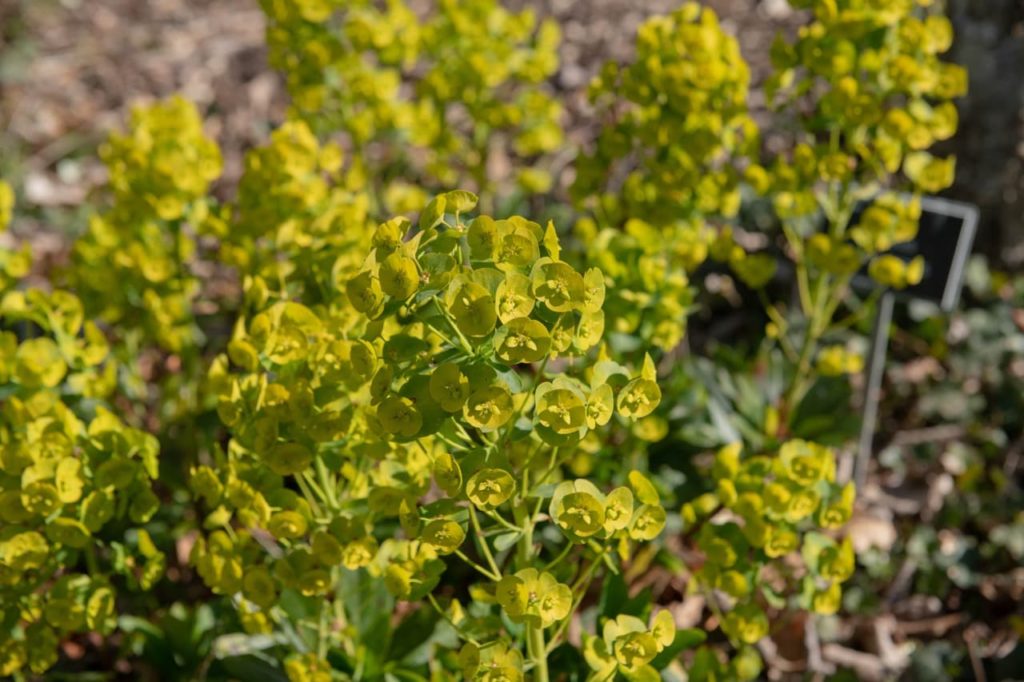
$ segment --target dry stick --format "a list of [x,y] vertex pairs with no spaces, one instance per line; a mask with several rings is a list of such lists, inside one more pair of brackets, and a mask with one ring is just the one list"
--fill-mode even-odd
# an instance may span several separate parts
[[973,674],[977,682],[986,682],[986,677],[983,664],[977,652],[973,634],[964,631],[963,638],[967,646]]
[[817,676],[834,674],[836,670],[834,665],[827,662],[823,659],[819,634],[817,628],[817,621],[813,613],[805,621],[805,645],[807,649],[807,665],[810,671],[814,672]]
[[934,426],[897,432],[890,441],[889,446],[911,446],[929,443],[935,443],[953,441],[957,440],[966,435],[966,428],[960,425],[945,424]]
[[886,668],[878,656],[848,648],[834,643],[824,644],[822,649],[823,657],[838,666],[852,669],[856,674],[858,679],[870,682],[879,682],[886,679]]
[[[912,578],[918,567],[917,560],[912,557],[907,557],[899,569],[886,594],[886,602],[891,606],[908,591]],[[933,479],[929,492],[926,498],[926,506],[921,512],[921,521],[927,523],[931,521],[942,506],[945,496],[935,492],[940,492],[937,487],[944,477],[940,476]]]

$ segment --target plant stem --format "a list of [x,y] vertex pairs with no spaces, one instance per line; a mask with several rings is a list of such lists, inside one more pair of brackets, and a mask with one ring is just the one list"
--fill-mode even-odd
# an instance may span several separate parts
[[527,624],[526,629],[528,650],[534,663],[534,682],[549,682],[549,675],[547,663],[547,650],[545,644],[544,634],[542,629],[539,625]]
[[595,570],[603,561],[607,553],[606,548],[593,558],[589,566],[579,576],[571,587],[574,597],[573,604],[569,615],[561,622],[548,643],[546,654],[550,654],[557,645],[557,643],[572,619],[572,615],[577,611],[583,599],[587,592]]
[[546,565],[543,570],[545,571],[549,571],[567,556],[574,546],[572,542],[566,542],[565,546],[558,556]]
[[517,532],[522,532],[523,529],[511,523],[498,513],[494,511],[484,511],[484,514],[509,530]]
[[432,593],[428,593],[427,596],[428,601],[436,612],[453,628],[460,637],[473,644],[479,646],[479,642],[470,635],[465,633],[454,621],[447,612],[443,610]]
[[321,603],[320,614],[317,633],[317,651],[318,657],[322,660],[326,659],[328,647],[328,602],[325,598]]
[[466,563],[484,576],[496,582],[501,579],[500,573],[495,573],[479,564],[471,559],[464,553],[460,550],[455,550],[454,554]]
[[786,394],[784,404],[788,423],[797,405],[805,395],[807,388],[806,384],[811,367],[811,361],[818,342],[825,329],[828,320],[822,318],[825,311],[828,294],[828,276],[822,272],[817,278],[813,292],[810,298],[811,309],[805,311],[807,322],[803,340],[793,379]]
[[[809,290],[806,260],[800,256],[797,263],[798,280],[801,284],[801,302],[807,321],[807,325],[793,380],[785,396],[784,405],[787,423],[791,423],[791,418],[797,405],[806,394],[810,377],[811,361],[819,341],[828,329],[850,278],[840,277],[836,282],[825,272],[818,273],[813,292]],[[824,207],[829,223],[829,234],[835,239],[841,238],[852,215],[852,206],[845,184],[841,188],[838,184],[831,187]],[[799,238],[787,231],[787,239],[801,251],[795,251],[799,256],[802,252]],[[833,135],[833,145],[837,144],[837,139]]]
[[474,506],[470,503],[469,510],[469,514],[471,523],[478,540],[478,544],[493,574],[497,576],[496,580],[500,580],[502,575],[501,571],[498,567],[486,539],[483,534],[481,526]]
[[[525,627],[527,651],[529,657],[533,664],[533,682],[550,682],[547,660],[547,651],[542,627],[528,622]],[[515,508],[515,520],[523,529],[523,534],[516,545],[516,566],[518,570],[522,570],[530,566],[533,549],[533,516],[527,518],[528,512],[528,501],[525,496],[525,491],[521,503]]]
[[98,577],[100,572],[98,564],[94,545],[90,543],[86,548],[85,557],[89,574],[94,577]]
[[315,464],[321,489],[326,494],[326,501],[331,507],[336,509],[338,506],[338,501],[335,488],[335,483],[328,470],[326,464],[320,456],[315,457]]
[[317,497],[312,491],[308,483],[308,471],[303,471],[295,475],[294,478],[299,487],[301,492],[310,506],[315,516],[319,518],[322,514],[320,507],[317,501]]

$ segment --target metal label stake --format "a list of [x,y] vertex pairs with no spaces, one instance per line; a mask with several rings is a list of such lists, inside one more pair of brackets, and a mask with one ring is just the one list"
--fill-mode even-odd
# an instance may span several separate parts
[[862,422],[854,467],[853,479],[857,490],[861,489],[865,481],[867,468],[873,449],[873,439],[876,428],[881,389],[885,369],[889,331],[892,320],[895,301],[895,296],[891,291],[887,291],[879,298],[869,350]]
[[[925,273],[920,283],[901,292],[902,296],[936,302],[944,313],[952,312],[959,302],[967,261],[973,244],[979,216],[977,206],[933,197],[922,197],[921,202],[922,209],[917,237],[912,241],[894,248],[892,253],[908,261],[920,255],[925,259]],[[864,484],[872,453],[887,354],[889,331],[892,323],[896,293],[887,290],[879,299],[870,343],[861,430],[853,470],[853,480],[859,491]],[[870,291],[873,282],[865,275],[859,275],[853,282],[854,287],[863,291]]]

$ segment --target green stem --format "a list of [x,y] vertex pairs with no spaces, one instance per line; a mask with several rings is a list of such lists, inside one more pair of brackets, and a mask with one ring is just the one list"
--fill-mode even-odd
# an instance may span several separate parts
[[318,456],[316,458],[316,468],[320,486],[325,494],[327,503],[333,508],[338,508],[338,501],[335,492],[335,487],[334,482],[331,477],[322,458]]
[[561,463],[557,457],[559,448],[555,447],[552,451],[549,461],[548,467],[541,475],[537,482],[538,486],[543,484],[555,471]]
[[511,523],[498,513],[494,511],[484,511],[484,514],[509,530],[522,533],[523,529]]
[[89,574],[94,578],[98,578],[100,573],[94,545],[91,543],[86,546],[85,557]]
[[468,565],[473,568],[487,578],[496,582],[501,579],[500,573],[495,573],[469,558],[467,555],[460,550],[455,550],[454,554],[461,559]]
[[534,682],[549,682],[549,675],[547,661],[547,657],[548,653],[546,648],[543,630],[541,626],[527,623],[526,628],[528,650],[533,661]]
[[322,660],[326,659],[328,648],[328,626],[329,622],[328,615],[328,602],[325,598],[321,603],[320,615],[318,624],[317,639],[318,644],[317,649],[318,658]]
[[460,637],[473,644],[479,646],[479,642],[470,635],[466,633],[458,626],[447,612],[441,608],[436,599],[432,593],[428,593],[427,598],[429,602],[434,609],[456,632]]
[[832,325],[832,330],[841,330],[852,326],[858,323],[866,317],[874,308],[883,293],[883,289],[877,289],[872,292],[857,309],[851,312],[846,316]]
[[[547,659],[548,652],[545,644],[543,628],[537,624],[527,623],[525,627],[528,658],[532,661],[533,678],[534,682],[550,682]],[[516,546],[516,566],[518,570],[522,570],[530,566],[533,550],[533,517],[527,518],[528,511],[527,506],[528,502],[524,495],[521,503],[515,509],[515,521],[522,526],[524,531]]]
[[[810,377],[811,361],[818,342],[825,333],[840,303],[849,278],[841,278],[834,283],[827,273],[818,273],[813,293],[809,288],[806,261],[800,256],[797,263],[798,280],[801,284],[801,303],[808,321],[793,380],[784,400],[787,422],[791,418],[796,406],[806,394]],[[842,237],[852,213],[852,203],[846,186],[833,183],[823,209],[829,221],[829,233],[836,241]],[[787,239],[794,245],[801,245],[800,240],[787,231]],[[832,145],[837,146],[838,138],[833,134]],[[801,251],[794,251],[799,257],[802,253],[802,247],[793,246]]]
[[299,487],[301,492],[309,504],[315,516],[318,518],[322,517],[322,513],[316,497],[312,491],[306,479],[308,475],[308,471],[304,471],[294,476],[294,478]]
[[566,542],[566,544],[562,551],[557,556],[557,557],[550,562],[544,567],[543,571],[549,571],[559,563],[567,556],[574,546],[572,542]]
[[607,553],[607,549],[603,549],[600,553],[595,556],[588,567],[579,576],[571,587],[574,597],[573,604],[568,616],[561,622],[553,634],[547,647],[545,654],[550,654],[556,647],[559,640],[571,621],[573,615],[578,609],[589,588],[595,570],[603,561]]
[[804,396],[807,389],[806,385],[811,366],[811,360],[822,332],[821,315],[823,308],[822,303],[825,298],[827,283],[827,277],[822,275],[818,278],[812,300],[812,305],[792,382],[786,394],[784,402],[787,421],[790,421],[797,405]]
[[463,350],[469,357],[474,357],[474,349],[447,310],[441,304],[436,296],[431,298],[436,308],[441,315],[458,337]]
[[502,575],[501,571],[498,567],[486,539],[483,535],[482,529],[474,506],[470,504],[469,509],[469,513],[471,524],[477,538],[479,546],[491,570],[496,577],[495,580],[500,580]]

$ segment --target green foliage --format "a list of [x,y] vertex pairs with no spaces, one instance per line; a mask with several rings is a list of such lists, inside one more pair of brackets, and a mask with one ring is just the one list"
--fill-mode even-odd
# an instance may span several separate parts
[[713,11],[688,1],[669,15],[650,18],[637,31],[635,60],[626,66],[608,62],[590,86],[590,98],[605,122],[591,150],[577,158],[572,196],[577,206],[591,213],[576,226],[580,242],[587,245],[587,260],[599,263],[616,284],[609,299],[609,312],[614,313],[615,331],[667,351],[680,345],[694,297],[688,277],[706,260],[714,234],[704,220],[736,215],[740,205],[740,175],[736,165],[757,148],[757,129],[747,110],[748,67],[740,55],[737,40],[723,32]]
[[[0,675],[42,674],[56,662],[59,642],[73,634],[92,631],[108,635],[117,625],[115,577],[133,589],[149,590],[163,574],[166,562],[144,527],[161,504],[150,485],[158,476],[158,442],[153,435],[128,427],[102,403],[116,386],[115,369],[106,339],[94,323],[85,319],[82,303],[68,291],[15,290],[5,282],[0,300],[0,323],[34,330],[27,339],[9,331],[0,331],[0,562],[0,617],[5,636],[0,646]],[[0,194],[10,196],[8,186]]]
[[[590,94],[595,105],[606,110],[611,122],[602,128],[592,152],[579,158],[573,193],[577,201],[597,213],[604,224],[619,226],[632,217],[662,226],[684,219],[735,215],[740,205],[739,174],[733,163],[757,149],[757,129],[747,110],[749,71],[735,38],[724,33],[713,10],[688,1],[669,15],[652,17],[637,32],[635,61],[628,65],[607,64],[591,85]],[[623,180],[617,179],[624,169],[628,171]]]
[[[738,443],[720,449],[710,473],[716,483],[715,490],[683,506],[682,514],[687,523],[699,529],[695,538],[706,559],[696,577],[709,590],[715,589],[728,596],[735,604],[725,617],[723,628],[731,640],[753,645],[767,633],[768,619],[760,605],[762,599],[775,602],[771,595],[797,593],[800,597],[800,607],[824,614],[834,613],[839,607],[840,584],[851,576],[855,559],[848,539],[839,544],[816,529],[836,530],[845,525],[853,512],[853,486],[835,484],[835,455],[830,449],[796,439],[781,445],[777,454],[742,457]],[[792,555],[799,550],[805,569],[798,588],[787,584],[784,576],[791,575]],[[735,520],[720,524],[703,523],[720,509],[728,510]]]
[[[422,14],[409,2],[393,0],[381,6],[372,2],[261,0],[267,18],[271,64],[285,72],[295,115],[314,124],[316,130],[343,131],[359,154],[352,161],[357,170],[376,181],[398,182],[380,187],[390,210],[406,211],[426,196],[421,186],[429,191],[469,183],[489,197],[495,189],[488,165],[496,146],[514,161],[515,180],[525,193],[544,192],[552,185],[547,171],[526,162],[557,149],[562,142],[561,104],[541,86],[557,67],[558,27],[552,20],[538,22],[532,11],[510,12],[493,0],[442,0]],[[387,153],[377,153],[375,145],[386,145]]]
[[261,309],[271,300],[300,300],[309,305],[332,306],[348,274],[361,264],[360,250],[366,247],[373,225],[369,217],[370,201],[359,174],[343,170],[343,153],[336,145],[320,143],[303,121],[288,121],[271,134],[269,144],[248,152],[236,201],[211,213],[208,222],[211,232],[220,238],[219,260],[235,267],[242,276],[245,299],[243,308]]
[[[641,25],[632,63],[606,65],[589,90],[603,126],[576,162],[571,198],[572,239],[562,241],[554,223],[487,215],[496,201],[549,191],[552,181],[541,158],[562,146],[561,105],[543,85],[557,67],[558,26],[487,0],[420,5],[329,0],[263,0],[271,62],[284,73],[293,100],[289,117],[246,156],[237,192],[226,202],[209,195],[222,161],[194,106],[177,97],[133,112],[128,128],[103,145],[110,203],[74,244],[64,290],[39,291],[21,283],[31,264],[27,251],[0,251],[0,595],[6,640],[0,646],[0,674],[41,673],[54,664],[59,641],[85,629],[107,635],[118,621],[114,587],[147,590],[164,574],[164,555],[145,528],[155,513],[158,437],[188,472],[188,489],[170,492],[191,505],[164,537],[195,530],[189,567],[220,600],[214,610],[175,605],[153,620],[120,618],[130,644],[233,677],[302,680],[655,680],[685,667],[689,679],[756,679],[763,671],[757,646],[785,611],[836,614],[856,561],[843,527],[852,515],[855,490],[837,477],[836,450],[849,437],[849,381],[864,363],[845,331],[869,308],[853,306],[849,281],[862,268],[882,287],[901,289],[920,281],[924,265],[887,252],[914,237],[921,203],[896,191],[936,192],[952,182],[954,163],[925,151],[953,134],[965,73],[939,60],[951,41],[949,22],[927,1],[807,0],[809,23],[773,47],[769,99],[796,136],[788,152],[766,156],[748,109],[748,65],[711,10],[692,3]],[[712,297],[693,286],[711,268],[735,276],[730,292],[754,293],[768,320],[754,358],[728,348],[708,360],[683,357],[687,316]],[[682,629],[651,592],[629,590],[648,569],[681,578],[704,598],[722,635]],[[1019,519],[993,528],[990,553],[1020,555]],[[780,258],[793,262],[798,304],[773,302]],[[781,234],[751,235],[748,217],[760,209]],[[0,182],[0,227],[10,221],[14,192]],[[509,163],[519,188],[490,170]],[[873,200],[851,224],[858,201]],[[162,362],[166,377],[143,369]]]
[[[682,510],[685,537],[692,539],[701,559],[688,564],[738,654],[725,665],[711,653],[697,665],[696,677],[751,678],[761,669],[752,645],[767,635],[772,610],[795,607],[829,615],[841,607],[841,585],[853,571],[852,548],[821,533],[838,530],[852,514],[854,490],[836,483],[833,451],[793,437],[807,431],[841,443],[843,420],[813,407],[845,375],[859,372],[864,362],[844,341],[843,330],[870,308],[851,309],[848,319],[836,320],[843,304],[849,304],[851,278],[864,267],[881,287],[901,289],[921,281],[924,263],[920,258],[907,262],[887,251],[914,238],[921,204],[894,191],[907,185],[916,192],[942,191],[953,181],[953,160],[934,159],[923,150],[955,133],[957,118],[951,99],[964,94],[964,70],[939,60],[952,41],[949,21],[936,11],[912,3],[807,2],[814,15],[791,42],[780,35],[771,51],[774,69],[767,88],[774,114],[797,132],[790,152],[770,158],[758,150],[757,130],[746,111],[748,72],[734,39],[723,35],[711,10],[687,3],[669,16],[651,19],[638,30],[636,61],[625,66],[607,65],[590,90],[607,121],[590,152],[578,159],[573,194],[577,205],[593,214],[576,225],[589,261],[600,264],[610,278],[608,310],[615,310],[616,348],[676,348],[684,335],[686,315],[695,303],[688,277],[707,260],[724,267],[763,304],[769,320],[749,388],[767,396],[730,406],[713,397],[719,423],[750,414],[743,441],[723,449],[710,470],[711,484],[699,485]],[[750,196],[747,210],[768,210],[781,229],[780,249],[764,248],[766,240],[750,238],[741,208],[741,192]],[[780,255],[792,261],[799,296],[797,307],[771,301]],[[690,407],[675,393],[664,407],[668,415]],[[863,200],[872,200],[852,226],[855,208]],[[737,435],[719,430],[718,443]]]
[[[819,305],[830,316],[845,291],[850,276],[870,260],[870,275],[884,286],[900,289],[921,280],[923,262],[906,263],[883,252],[914,237],[919,210],[916,200],[908,202],[890,192],[900,185],[900,170],[915,192],[938,192],[952,185],[955,159],[939,159],[924,151],[934,143],[950,138],[956,131],[959,116],[952,100],[966,93],[966,74],[962,67],[942,62],[938,57],[951,46],[952,30],[949,20],[936,11],[920,10],[932,3],[909,0],[887,3],[830,0],[799,3],[813,10],[814,19],[800,30],[794,42],[778,37],[772,48],[773,74],[766,88],[775,109],[796,119],[799,132],[791,154],[747,169],[746,176],[754,191],[768,198],[784,229],[788,246],[800,269],[801,303],[808,318]],[[857,201],[874,200],[855,229],[847,229]],[[823,234],[806,228],[806,219],[821,214],[828,228]]]
[[[224,456],[193,471],[191,488],[205,501],[207,534],[195,547],[192,558],[203,578],[217,593],[239,597],[247,628],[258,633],[292,617],[285,600],[308,599],[308,613],[345,611],[339,593],[343,572],[364,571],[384,584],[394,600],[436,602],[434,595],[452,554],[487,579],[472,595],[484,608],[464,617],[458,600],[443,610],[463,639],[486,650],[498,645],[524,658],[514,635],[504,632],[486,605],[496,602],[511,622],[526,625],[527,660],[544,667],[544,629],[558,625],[557,640],[595,572],[615,555],[628,558],[635,543],[653,540],[664,526],[665,514],[652,487],[641,476],[606,495],[585,480],[558,482],[560,462],[592,431],[647,416],[661,400],[651,363],[635,375],[619,364],[587,353],[601,341],[605,281],[598,269],[580,273],[560,259],[556,232],[519,217],[497,220],[484,215],[467,220],[477,201],[469,192],[457,191],[437,196],[422,210],[417,228],[401,217],[380,224],[372,234],[369,253],[331,300],[315,310],[293,301],[270,301],[238,327],[227,351],[235,371],[219,360],[220,416],[234,435]],[[545,519],[542,504],[563,536],[553,565],[535,543]],[[548,571],[569,555],[592,556],[573,588]],[[340,647],[344,639],[320,625],[312,649]],[[396,524],[403,529],[404,539],[390,537]]]
[[134,110],[127,134],[112,134],[100,153],[110,173],[109,186],[114,202],[109,211],[91,217],[88,232],[75,242],[70,283],[81,296],[87,313],[117,327],[120,337],[138,336],[169,351],[180,352],[199,343],[191,306],[198,284],[185,265],[196,249],[195,238],[184,229],[184,224],[198,222],[206,210],[206,194],[210,183],[221,173],[220,153],[215,143],[203,134],[200,116],[192,104],[177,97],[151,107]]

